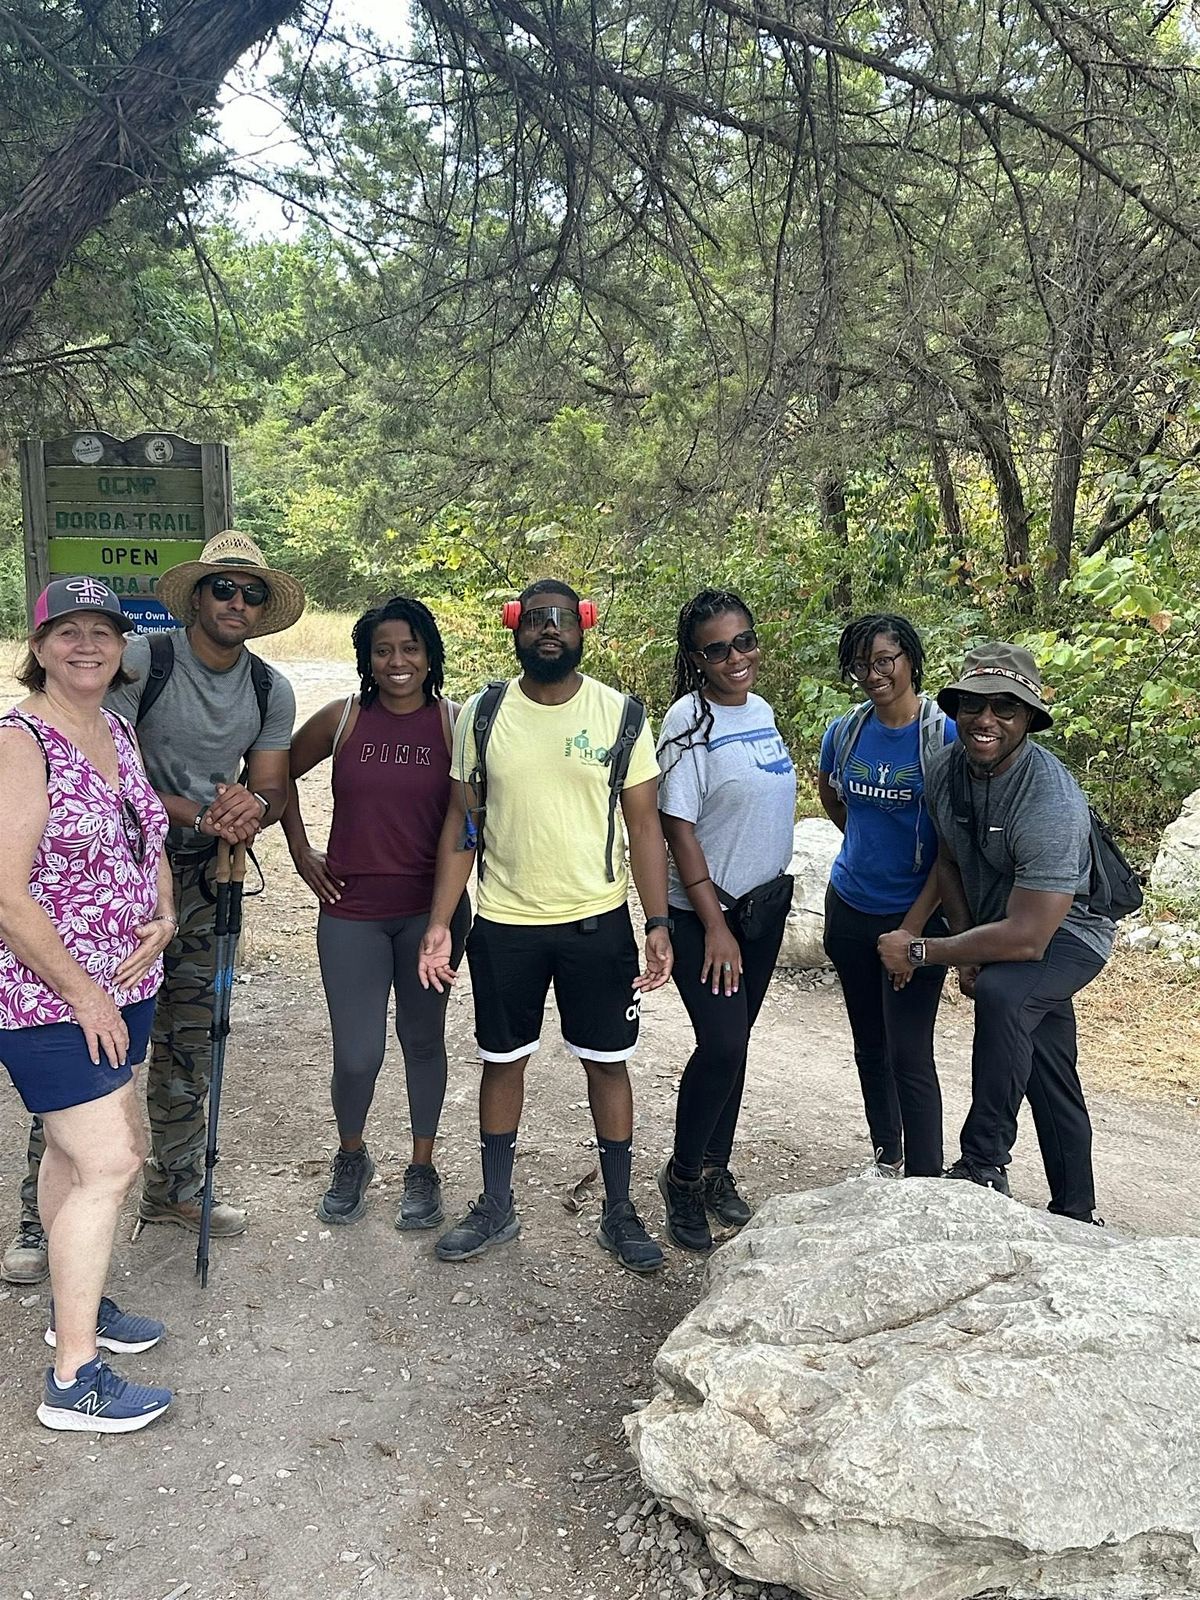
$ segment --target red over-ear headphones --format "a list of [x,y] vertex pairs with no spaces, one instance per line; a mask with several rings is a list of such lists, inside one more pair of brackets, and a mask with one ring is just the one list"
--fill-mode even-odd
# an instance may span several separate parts
[[[511,600],[504,603],[502,611],[502,623],[505,628],[514,631],[518,629],[522,614],[525,608],[520,600]],[[597,614],[594,602],[587,600],[580,600],[578,613],[581,629],[586,630],[596,626]]]

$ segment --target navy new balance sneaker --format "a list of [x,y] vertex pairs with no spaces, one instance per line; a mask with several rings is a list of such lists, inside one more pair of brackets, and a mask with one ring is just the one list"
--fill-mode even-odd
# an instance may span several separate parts
[[94,1360],[78,1369],[75,1383],[63,1388],[56,1383],[52,1367],[46,1371],[43,1400],[37,1411],[37,1418],[44,1426],[59,1431],[125,1433],[139,1430],[164,1413],[172,1401],[171,1390],[132,1383],[117,1376],[98,1355]]
[[[103,1297],[99,1304],[97,1320],[96,1341],[99,1347],[118,1353],[141,1353],[156,1345],[165,1333],[165,1324],[155,1319],[124,1312],[109,1297]],[[49,1326],[44,1335],[46,1344],[55,1349],[57,1344],[54,1303],[51,1299]]]

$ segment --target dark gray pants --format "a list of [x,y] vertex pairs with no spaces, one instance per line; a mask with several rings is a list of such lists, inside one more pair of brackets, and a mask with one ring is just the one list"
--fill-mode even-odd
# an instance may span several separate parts
[[1091,1155],[1091,1125],[1077,1070],[1076,1028],[1072,997],[1101,971],[1105,962],[1078,939],[1060,929],[1053,937],[1040,962],[997,962],[983,966],[976,983],[971,1107],[961,1132],[962,1157],[984,1166],[1008,1166],[1016,1139],[1018,1111],[1023,1097],[1029,1100],[1050,1190],[1050,1211],[1089,1219],[1095,1204]]
[[[443,1028],[448,994],[422,988],[417,977],[417,954],[429,914],[384,920],[359,921],[331,916],[322,911],[318,918],[317,949],[333,1034],[332,1103],[342,1139],[361,1136],[385,1055],[389,996],[395,993],[395,1027],[404,1059],[412,1131],[415,1138],[436,1137],[448,1077]],[[464,895],[452,919],[453,961],[460,962],[470,918],[469,903]]]

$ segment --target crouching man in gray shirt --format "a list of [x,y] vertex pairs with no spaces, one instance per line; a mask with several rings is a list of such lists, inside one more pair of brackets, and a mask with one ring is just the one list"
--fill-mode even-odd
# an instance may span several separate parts
[[1009,1192],[1007,1175],[1021,1101],[1028,1096],[1046,1171],[1052,1212],[1090,1223],[1095,1205],[1090,1121],[1077,1071],[1076,1025],[1072,997],[1099,973],[1113,948],[1115,925],[1087,908],[1091,858],[1089,810],[1085,797],[1062,763],[1027,736],[1052,725],[1036,665],[1028,652],[1015,645],[993,642],[968,653],[960,679],[937,695],[939,704],[957,723],[959,742],[936,755],[926,776],[926,800],[941,841],[938,866],[943,912],[953,932],[949,938],[920,940],[901,930],[879,938],[880,958],[898,984],[924,963],[958,966],[962,991],[976,999],[971,1108],[961,1131],[961,1157],[946,1175]]

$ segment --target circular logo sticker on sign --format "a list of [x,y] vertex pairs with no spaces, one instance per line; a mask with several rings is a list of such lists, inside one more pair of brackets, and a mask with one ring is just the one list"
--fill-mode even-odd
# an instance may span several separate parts
[[156,436],[147,440],[144,449],[145,458],[150,464],[162,466],[169,462],[174,456],[174,446],[170,439],[162,436]]
[[97,434],[85,433],[77,436],[72,443],[72,454],[77,461],[84,465],[95,465],[103,459],[104,447],[102,439]]

